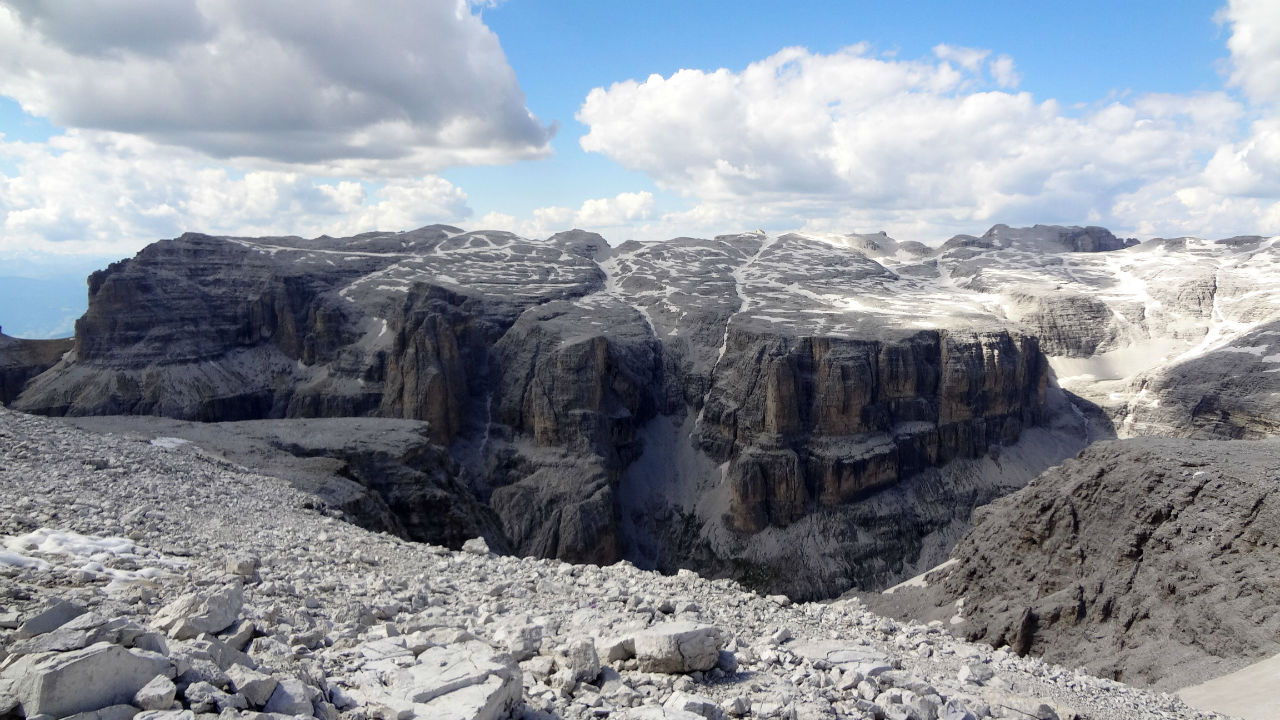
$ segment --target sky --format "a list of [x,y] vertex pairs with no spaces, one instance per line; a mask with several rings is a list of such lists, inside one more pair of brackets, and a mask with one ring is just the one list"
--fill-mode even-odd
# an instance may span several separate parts
[[[993,224],[1097,224],[1135,238],[1280,233],[1280,4],[1273,0],[881,3],[861,0],[603,3],[598,0],[276,0],[80,0],[76,3],[0,0],[0,278],[72,276],[186,231],[241,235],[341,235],[442,223],[542,237],[573,227],[600,232],[612,243],[745,231],[887,232],[895,238],[936,244],[957,233],[980,234]],[[11,328],[16,310],[0,288],[0,322]]]

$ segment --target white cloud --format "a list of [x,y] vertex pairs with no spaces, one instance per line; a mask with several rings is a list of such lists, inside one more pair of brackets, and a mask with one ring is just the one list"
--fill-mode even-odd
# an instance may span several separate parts
[[786,222],[812,227],[839,222],[860,223],[844,230],[884,228],[903,236],[905,227],[937,240],[941,231],[959,228],[971,232],[995,222],[1116,222],[1116,201],[1149,184],[1175,177],[1185,185],[1200,184],[1205,157],[1215,153],[1245,112],[1241,105],[1223,93],[1202,93],[1191,97],[1155,95],[1097,106],[1077,116],[1063,111],[1055,101],[1036,102],[1030,94],[999,90],[1017,81],[1011,59],[980,50],[941,45],[933,49],[938,61],[909,61],[871,57],[861,45],[827,56],[792,47],[751,65],[741,72],[687,70],[592,90],[577,117],[590,128],[580,145],[649,175],[660,185],[697,200],[700,214],[735,216],[744,224]]
[[0,5],[0,94],[15,98],[27,112],[66,127],[125,132],[227,158],[258,158],[279,163],[305,164],[337,174],[381,175],[429,172],[449,165],[504,162],[548,154],[552,128],[545,127],[525,108],[525,99],[498,41],[465,0],[389,0],[373,4],[339,0],[112,0],[86,0],[72,5],[31,0],[1,0]]
[[1231,56],[1231,81],[1233,85],[1241,87],[1254,103],[1280,103],[1280,4],[1272,0],[1230,0],[1218,17],[1231,26],[1231,35],[1227,43]]
[[275,170],[239,171],[214,163],[198,152],[162,146],[131,134],[75,130],[44,143],[0,143],[0,159],[8,158],[19,166],[13,178],[0,175],[0,253],[51,252],[55,253],[120,254],[131,252],[154,240],[188,231],[242,235],[295,234],[304,236],[350,234],[375,229],[400,230],[437,222],[457,222],[471,215],[464,192],[437,176],[393,179],[375,183],[322,179],[294,172]]
[[556,206],[537,208],[525,219],[496,211],[488,213],[479,219],[477,227],[509,231],[530,238],[545,237],[560,231],[576,228],[600,233],[611,241],[626,240],[653,215],[656,200],[651,192],[622,192],[614,197],[587,199],[578,209]]

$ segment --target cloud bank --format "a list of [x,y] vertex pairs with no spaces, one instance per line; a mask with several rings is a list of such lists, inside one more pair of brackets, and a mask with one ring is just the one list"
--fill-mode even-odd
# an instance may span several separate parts
[[736,226],[760,224],[852,232],[885,229],[898,236],[929,240],[999,222],[1099,223],[1142,234],[1224,234],[1280,231],[1280,112],[1280,6],[1266,0],[1235,0],[1221,14],[1231,30],[1231,86],[1243,89],[1243,100],[1224,91],[1189,95],[1147,95],[1075,109],[1016,90],[1019,78],[1012,59],[984,50],[938,45],[929,59],[911,60],[874,56],[864,44],[826,55],[789,47],[738,72],[690,70],[593,89],[576,116],[590,129],[579,141],[583,150],[599,153],[696,202],[693,208],[666,219],[693,222],[740,218]]
[[7,0],[0,8],[0,94],[15,98],[26,111],[64,127],[131,133],[162,144],[186,147],[214,156],[313,165],[331,172],[383,175],[430,172],[449,165],[504,162],[545,155],[552,132],[525,108],[525,97],[496,37],[463,0],[389,0],[374,5],[346,0],[86,0],[72,4],[25,0]]

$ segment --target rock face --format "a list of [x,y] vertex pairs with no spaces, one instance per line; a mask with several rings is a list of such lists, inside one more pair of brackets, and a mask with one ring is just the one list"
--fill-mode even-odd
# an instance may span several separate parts
[[[192,234],[158,243],[90,278],[90,309],[79,323],[73,351],[26,386],[14,407],[52,415],[134,414],[204,421],[270,421],[284,424],[248,432],[279,453],[330,464],[323,485],[337,506],[367,526],[458,547],[467,537],[482,536],[499,551],[602,564],[624,558],[667,570],[691,566],[805,597],[892,582],[941,552],[962,533],[972,507],[1011,489],[1118,426],[1121,433],[1257,435],[1268,431],[1269,377],[1240,382],[1213,373],[1214,357],[1247,349],[1258,370],[1272,362],[1262,341],[1275,309],[1246,282],[1271,255],[1269,239],[1238,238],[1220,243],[1165,241],[1136,247],[1098,227],[995,227],[981,237],[957,236],[936,250],[878,235],[745,234],[609,247],[599,236],[577,230],[534,241],[505,233],[432,226],[405,233],[370,233],[349,238],[223,238]],[[382,455],[358,449],[386,430],[373,420],[420,423],[419,440]],[[190,432],[216,452],[227,434]],[[1027,444],[1035,428],[1055,428],[1054,438]],[[1073,400],[1056,387],[1055,371],[1065,387],[1101,407]],[[1132,359],[1150,346],[1180,355]],[[320,430],[318,420],[346,422]]]
[[875,341],[804,337],[793,340],[775,335],[731,331],[723,360],[703,411],[699,443],[715,461],[728,462],[732,525],[739,530],[755,533],[771,525],[785,526],[809,514],[812,504],[840,505],[923,470],[960,458],[979,458],[993,445],[1014,443],[1023,429],[1037,421],[1044,404],[1048,370],[1034,338],[1000,332],[962,333],[920,331],[902,339]]
[[1135,684],[1171,689],[1194,683],[1280,651],[1280,591],[1274,557],[1280,545],[1280,489],[1275,482],[1277,441],[1239,442],[1142,439],[1099,443],[1040,477],[1028,487],[979,510],[972,530],[953,551],[953,564],[930,575],[927,589],[896,591],[890,598],[911,605],[900,593],[919,593],[965,636]]
[[0,334],[0,404],[9,404],[19,396],[29,380],[44,372],[58,362],[65,353],[72,349],[73,339],[31,340],[15,338]]

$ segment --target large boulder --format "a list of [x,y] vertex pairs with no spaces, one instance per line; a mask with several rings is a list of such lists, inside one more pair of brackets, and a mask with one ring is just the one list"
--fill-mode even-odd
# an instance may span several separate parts
[[131,703],[139,691],[159,675],[169,674],[172,670],[168,659],[158,654],[137,650],[129,650],[105,641],[80,650],[48,655],[28,663],[17,663],[5,672],[15,681],[15,690],[26,716],[47,715],[54,717],[63,717],[116,705]]
[[722,632],[716,627],[677,622],[660,624],[635,636],[635,652],[638,665],[642,671],[665,673],[683,673],[708,670],[715,666],[724,643]]
[[212,592],[198,592],[184,594],[161,609],[152,621],[156,628],[166,631],[173,639],[184,640],[195,638],[204,633],[217,633],[227,628],[237,621],[243,604],[243,588],[237,581]]

